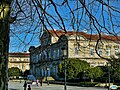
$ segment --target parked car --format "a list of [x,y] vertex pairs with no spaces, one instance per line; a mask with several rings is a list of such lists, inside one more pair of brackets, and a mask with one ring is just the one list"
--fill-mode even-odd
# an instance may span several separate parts
[[116,85],[111,85],[110,88],[110,90],[117,90],[118,88],[118,86]]

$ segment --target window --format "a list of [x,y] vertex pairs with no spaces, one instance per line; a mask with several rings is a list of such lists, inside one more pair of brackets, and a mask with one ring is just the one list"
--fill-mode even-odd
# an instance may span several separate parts
[[75,49],[75,54],[78,54],[78,50],[76,46]]
[[44,51],[44,58],[47,59],[47,51]]
[[79,54],[79,50],[78,47],[75,47],[75,54],[78,55]]
[[35,54],[33,54],[32,59],[33,61],[35,58]]
[[27,63],[26,68],[27,69],[29,69],[29,65]]
[[48,54],[48,59],[52,58],[51,57],[51,51],[49,49]]
[[29,59],[26,59],[26,61],[29,61]]
[[106,53],[107,56],[110,56],[110,48],[107,48]]
[[103,66],[104,64],[104,62],[98,62],[98,65]]
[[54,50],[53,53],[53,58],[56,58],[56,50]]
[[36,52],[36,60],[38,60],[38,54]]
[[21,66],[17,65],[18,68],[21,68],[19,67]]
[[24,64],[22,64],[22,69],[24,69]]
[[94,49],[92,48],[90,48],[90,55],[94,55]]
[[57,51],[57,57],[59,57],[59,48]]
[[119,51],[118,48],[115,48],[115,55],[118,55]]
[[42,51],[41,54],[41,60],[44,60],[44,55]]
[[42,60],[42,54],[41,53],[39,54],[40,60]]
[[12,67],[14,67],[14,64],[12,64]]
[[93,67],[97,66],[96,65],[96,62],[90,62],[90,66]]
[[99,55],[102,56],[102,49],[99,49],[98,52]]
[[78,55],[79,53],[80,45],[77,41],[77,44],[75,44],[75,54]]

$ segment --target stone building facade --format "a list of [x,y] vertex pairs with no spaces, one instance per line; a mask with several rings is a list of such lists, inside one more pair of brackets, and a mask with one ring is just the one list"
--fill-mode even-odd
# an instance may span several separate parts
[[60,30],[49,30],[44,32],[40,39],[41,43],[41,45],[37,47],[32,46],[29,48],[30,54],[30,69],[31,73],[37,77],[49,76],[53,76],[57,78],[58,66],[61,62],[63,59],[63,52],[65,58],[79,58],[80,60],[84,60],[88,62],[89,63],[91,67],[100,66],[104,66],[106,65],[108,61],[106,59],[100,58],[102,57],[106,58],[110,58],[111,55],[116,55],[119,51],[120,46],[119,42],[120,36],[114,37],[116,36],[110,36],[103,34],[102,33],[100,38],[99,35],[93,34],[93,35],[85,33],[86,32],[77,32],[69,31],[66,33]]
[[8,68],[14,67],[18,67],[19,69],[23,71],[28,70],[30,69],[30,65],[29,67],[30,61],[30,54],[28,53],[9,53],[8,61],[9,59],[8,64]]

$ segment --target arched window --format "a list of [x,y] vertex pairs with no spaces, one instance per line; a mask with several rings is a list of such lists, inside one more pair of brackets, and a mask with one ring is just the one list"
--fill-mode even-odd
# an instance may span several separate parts
[[94,55],[94,48],[90,48],[90,55]]
[[102,55],[102,48],[99,48],[98,51],[98,53],[101,57]]

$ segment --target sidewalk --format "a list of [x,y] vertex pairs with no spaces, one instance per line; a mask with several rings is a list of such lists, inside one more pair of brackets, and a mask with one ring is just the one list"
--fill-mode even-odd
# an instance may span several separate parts
[[[23,90],[24,89],[23,84],[24,86],[24,81],[21,82],[21,83],[17,81],[9,81],[8,84],[8,90]],[[37,90],[42,86],[38,85],[40,86],[29,84],[27,84],[27,86],[30,85],[32,90]],[[44,87],[48,86],[45,82],[44,84],[43,82],[42,87]]]

